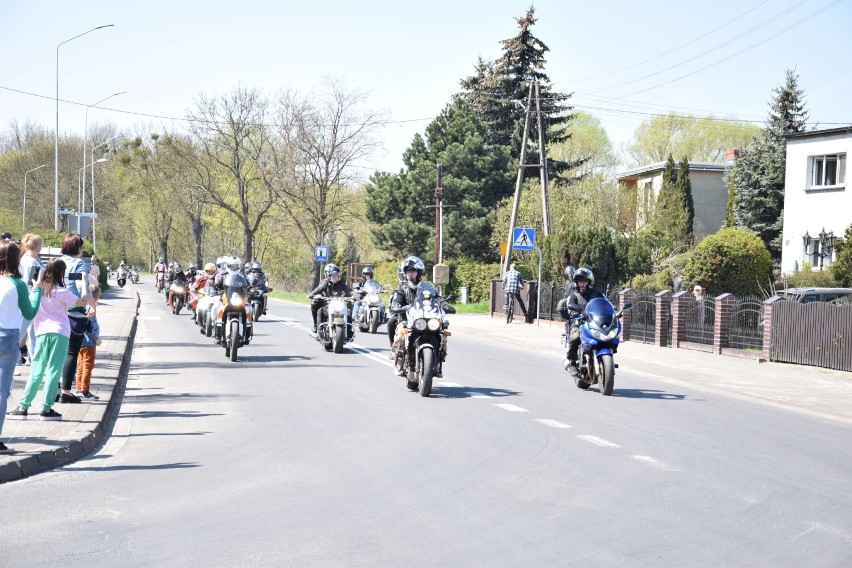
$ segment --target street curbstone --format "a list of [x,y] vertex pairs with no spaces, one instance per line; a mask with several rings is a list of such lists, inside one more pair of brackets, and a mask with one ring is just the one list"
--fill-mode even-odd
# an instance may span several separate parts
[[14,460],[7,463],[0,465],[0,483],[3,483],[24,478],[23,472],[18,461]]

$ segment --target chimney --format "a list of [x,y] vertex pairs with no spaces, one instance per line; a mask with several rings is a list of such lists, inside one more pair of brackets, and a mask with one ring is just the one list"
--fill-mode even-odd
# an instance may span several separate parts
[[740,150],[738,149],[728,149],[726,152],[726,161],[728,162],[732,162],[736,160],[736,159],[740,157]]

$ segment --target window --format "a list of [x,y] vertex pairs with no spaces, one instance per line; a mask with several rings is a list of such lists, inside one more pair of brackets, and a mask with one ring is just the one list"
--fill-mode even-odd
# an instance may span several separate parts
[[845,186],[845,176],[846,154],[829,155],[815,156],[811,157],[811,162],[810,166],[811,174],[809,188]]

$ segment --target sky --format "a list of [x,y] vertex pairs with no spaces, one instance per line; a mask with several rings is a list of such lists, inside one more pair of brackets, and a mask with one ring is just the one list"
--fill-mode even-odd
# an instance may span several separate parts
[[[472,74],[478,57],[493,61],[500,55],[501,41],[517,34],[517,22],[531,5],[529,0],[394,1],[186,0],[130,2],[91,0],[0,0],[0,130],[6,130],[12,120],[38,122],[52,131],[56,122],[57,45],[94,27],[114,24],[70,41],[59,48],[59,99],[83,104],[59,103],[59,131],[83,135],[86,106],[125,90],[87,113],[89,126],[110,122],[122,129],[181,125],[179,120],[201,95],[225,94],[238,86],[258,88],[270,96],[285,88],[318,93],[329,78],[366,95],[364,110],[386,111],[389,121],[378,134],[384,149],[360,165],[367,174],[374,169],[398,171],[403,151],[460,89],[459,80]],[[537,20],[532,32],[550,48],[545,69],[556,91],[572,93],[574,108],[598,115],[616,150],[631,139],[634,129],[651,115],[670,112],[764,121],[772,89],[784,80],[785,69],[796,68],[812,119],[820,129],[852,124],[852,0],[629,1],[581,2],[570,0],[540,0],[534,3]]]

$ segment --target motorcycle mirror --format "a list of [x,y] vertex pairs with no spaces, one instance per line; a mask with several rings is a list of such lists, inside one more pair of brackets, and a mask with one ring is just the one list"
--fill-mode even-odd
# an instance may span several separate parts
[[629,309],[633,306],[634,302],[632,301],[626,301],[622,307],[621,310],[622,311]]
[[582,311],[582,310],[578,304],[573,302],[566,305],[569,310],[579,311],[578,312]]
[[450,294],[444,299],[448,302],[451,302],[457,299],[458,296],[455,294]]

